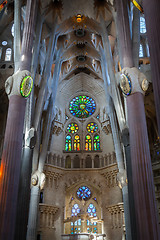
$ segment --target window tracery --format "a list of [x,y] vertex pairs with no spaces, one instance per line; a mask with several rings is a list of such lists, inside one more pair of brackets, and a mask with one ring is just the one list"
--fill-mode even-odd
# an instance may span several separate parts
[[67,128],[67,130],[68,132],[73,134],[77,132],[78,132],[79,128],[77,124],[75,123],[70,123]]
[[78,118],[87,118],[92,115],[95,111],[96,110],[96,106],[95,102],[91,97],[83,95],[84,96],[81,95],[74,97],[71,101],[69,105],[69,110],[72,115]]
[[88,122],[86,129],[87,127],[87,131],[90,133],[93,133],[97,131],[98,129],[98,125],[96,123],[92,122],[90,122],[89,124]]
[[100,150],[100,139],[99,135],[96,134],[94,137],[94,141],[93,139],[94,143],[94,149],[95,151]]
[[86,200],[90,199],[91,195],[91,191],[88,187],[84,186],[83,186],[79,188],[77,192],[77,196],[81,201],[82,199],[86,201]]

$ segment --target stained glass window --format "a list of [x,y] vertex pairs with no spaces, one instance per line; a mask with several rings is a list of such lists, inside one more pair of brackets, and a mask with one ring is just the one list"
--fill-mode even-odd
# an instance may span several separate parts
[[[78,214],[79,212],[80,214],[80,209],[78,204],[74,204],[72,208],[72,211],[71,215],[73,216],[77,216]],[[76,224],[75,223],[75,225],[76,225]]]
[[65,147],[66,152],[67,151],[71,151],[72,149],[72,139],[70,135],[68,135],[66,136]]
[[91,192],[89,188],[85,186],[83,186],[79,188],[77,192],[77,197],[82,200],[82,199],[86,201],[87,200],[91,197]]
[[95,135],[94,138],[94,150],[100,150],[100,139],[99,135]]
[[97,217],[95,216],[97,216],[96,211],[96,210],[95,206],[91,203],[92,204],[89,204],[87,211],[89,216]]
[[94,100],[91,97],[87,96],[78,96],[74,98],[73,98],[69,105],[69,109],[71,114],[76,117],[81,118],[86,118],[90,116],[94,113],[96,109],[96,105]]
[[85,142],[85,150],[87,151],[91,151],[92,149],[92,142],[91,137],[88,133],[88,135],[86,135]]
[[79,151],[80,149],[80,139],[79,135],[75,135],[74,140],[74,149],[75,151]]
[[143,57],[143,49],[142,44],[140,44],[139,51],[139,57]]
[[87,130],[89,133],[93,133],[97,131],[98,129],[98,125],[96,123],[92,122],[90,123],[88,123],[87,126]]
[[140,33],[146,33],[146,27],[145,18],[144,17],[140,17]]
[[7,48],[6,51],[5,57],[5,61],[11,61],[11,56],[12,52],[11,48]]
[[78,130],[79,129],[77,124],[75,123],[70,123],[67,128],[67,131],[73,134],[77,132]]

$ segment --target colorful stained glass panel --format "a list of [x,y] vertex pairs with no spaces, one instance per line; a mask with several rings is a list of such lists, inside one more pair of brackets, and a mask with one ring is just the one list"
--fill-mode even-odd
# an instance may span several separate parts
[[96,105],[94,100],[91,97],[87,96],[83,96],[79,95],[81,96],[75,96],[77,97],[73,98],[69,105],[69,109],[71,114],[76,117],[81,118],[86,118],[90,116],[94,113],[96,109]]
[[71,136],[69,135],[66,136],[65,147],[66,152],[67,151],[71,151],[72,149],[72,147]]
[[85,150],[87,151],[91,151],[92,149],[92,143],[91,136],[90,135],[86,135],[85,144]]
[[70,123],[67,128],[67,131],[73,134],[77,132],[78,130],[79,129],[77,124],[75,123]]
[[88,123],[87,126],[87,130],[89,133],[93,133],[97,131],[98,129],[98,125],[96,123],[90,122],[92,123]]
[[94,138],[94,148],[95,152],[96,150],[100,150],[100,139],[99,135],[95,135]]

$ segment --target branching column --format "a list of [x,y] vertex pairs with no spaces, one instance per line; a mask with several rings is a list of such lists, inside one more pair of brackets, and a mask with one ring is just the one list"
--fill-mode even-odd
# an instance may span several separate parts
[[131,93],[127,98],[128,121],[129,125],[130,137],[131,154],[132,174],[133,190],[134,194],[136,216],[137,234],[138,232],[137,240],[149,240],[153,239],[156,240],[160,239],[158,227],[157,214],[154,189],[153,176],[152,169],[149,146],[147,130],[145,114],[144,103],[144,98],[142,88],[142,82],[146,77],[142,76],[138,69],[133,68],[133,62],[131,42],[129,24],[128,14],[127,1],[123,0],[116,0],[117,22],[119,30],[119,44],[121,49],[123,73],[130,78],[132,86]]
[[26,99],[20,95],[20,86],[26,75],[30,75],[30,66],[32,55],[32,49],[34,30],[34,24],[36,8],[37,0],[27,0],[26,16],[23,37],[22,46],[22,50],[20,66],[20,71],[16,73],[6,81],[6,90],[9,96],[9,105],[5,136],[4,143],[1,166],[0,167],[0,232],[0,239],[11,240],[14,238],[14,234],[16,213],[19,179],[20,175],[21,159],[22,144],[23,136],[23,128],[25,111]]

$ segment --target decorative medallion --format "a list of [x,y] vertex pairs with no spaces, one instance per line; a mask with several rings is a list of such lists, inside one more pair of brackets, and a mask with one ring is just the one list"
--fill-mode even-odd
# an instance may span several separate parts
[[142,84],[141,82],[141,87],[144,92],[147,91],[149,84],[148,80],[147,79],[143,79]]
[[69,105],[69,109],[71,114],[76,117],[81,118],[86,118],[90,116],[94,113],[96,109],[96,105],[94,100],[91,97],[87,96],[83,96],[79,95],[81,96],[76,96],[76,97],[72,99]]
[[92,122],[90,123],[88,123],[86,128],[88,129],[86,130],[90,133],[93,133],[97,131],[98,129],[98,125],[96,123]]
[[27,97],[29,96],[32,90],[33,84],[33,80],[31,76],[26,76],[26,78],[25,76],[21,82],[20,87],[20,92],[22,96],[26,98]]
[[126,96],[130,95],[131,91],[131,81],[127,75],[123,74],[121,74],[120,87],[122,91]]

